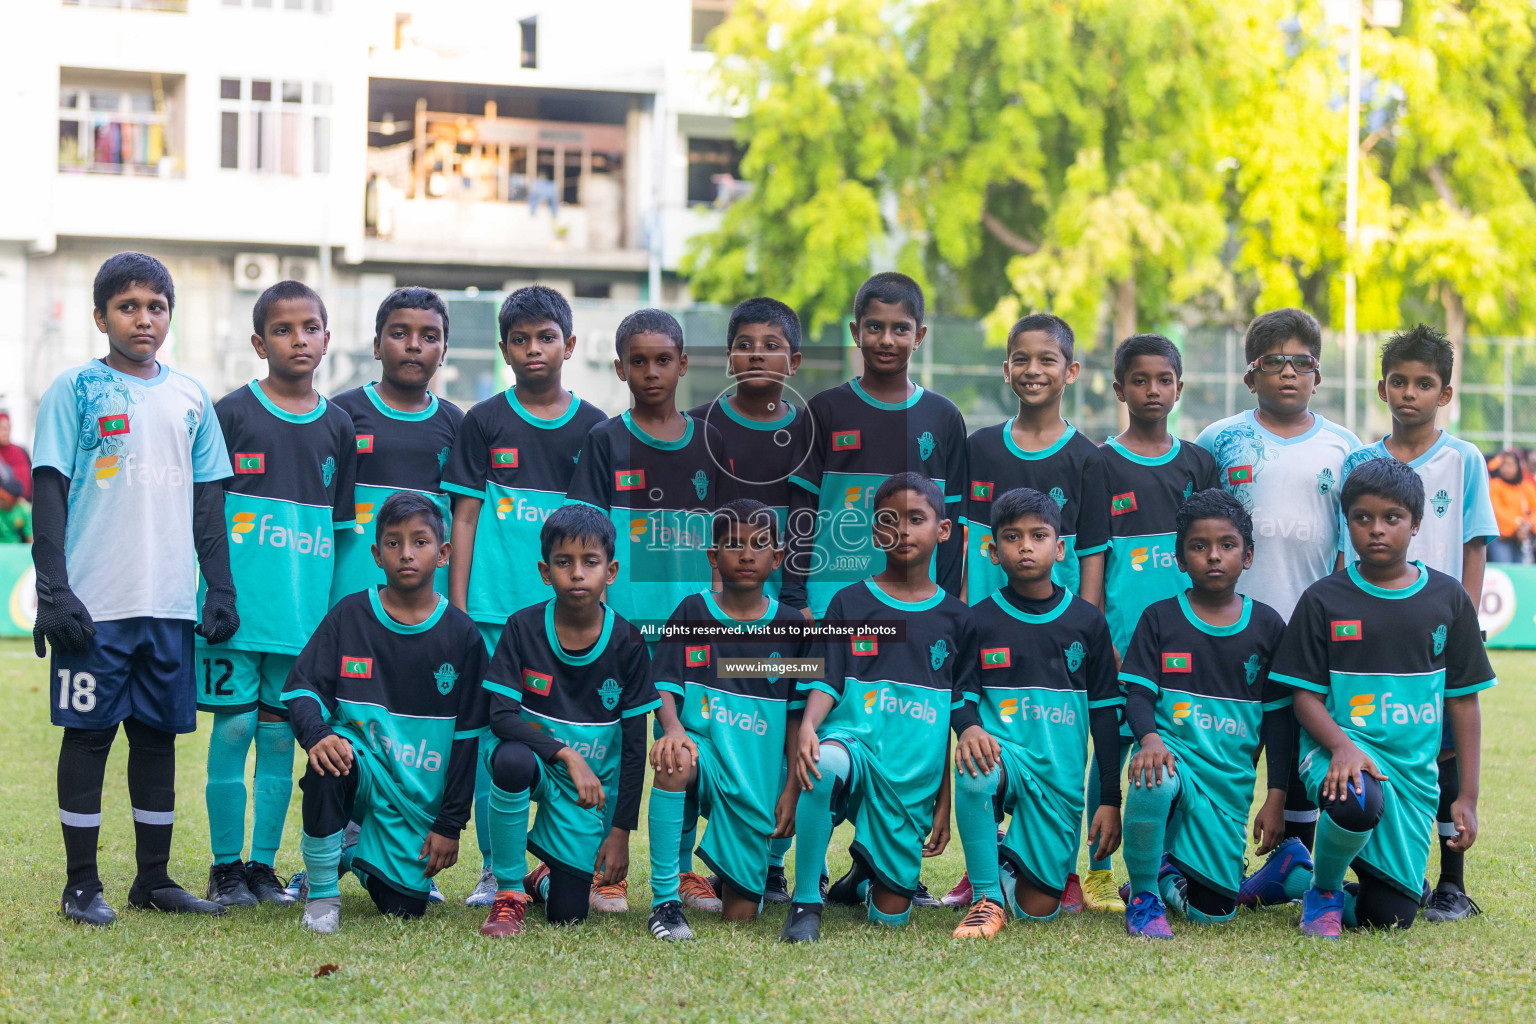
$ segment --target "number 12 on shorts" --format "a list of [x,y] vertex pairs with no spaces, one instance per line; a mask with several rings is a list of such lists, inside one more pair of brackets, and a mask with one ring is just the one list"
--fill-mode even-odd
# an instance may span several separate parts
[[97,682],[93,674],[84,671],[72,673],[69,669],[57,669],[59,688],[58,706],[60,710],[74,710],[81,713],[87,713],[95,708],[97,701],[95,691]]

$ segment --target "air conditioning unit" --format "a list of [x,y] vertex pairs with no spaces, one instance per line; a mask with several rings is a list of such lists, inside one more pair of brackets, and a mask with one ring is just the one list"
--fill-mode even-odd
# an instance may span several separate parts
[[319,283],[319,260],[312,257],[283,257],[280,262],[280,280],[294,280],[316,288]]
[[253,291],[262,291],[281,280],[279,258],[274,254],[250,253],[240,253],[235,256],[233,264],[233,284],[238,290]]

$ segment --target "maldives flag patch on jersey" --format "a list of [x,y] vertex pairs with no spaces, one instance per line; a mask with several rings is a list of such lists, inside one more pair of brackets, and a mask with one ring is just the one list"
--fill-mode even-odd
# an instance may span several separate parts
[[706,645],[701,646],[686,646],[685,651],[685,665],[692,667],[707,667],[710,660],[710,648]]
[[1128,492],[1121,494],[1113,495],[1111,499],[1111,516],[1116,516],[1133,512],[1137,510],[1137,504],[1134,492]]
[[356,435],[356,449],[359,454],[370,454],[374,452],[374,435]]
[[518,468],[518,448],[491,448],[490,453],[492,466],[499,468]]
[[642,468],[638,470],[614,470],[615,490],[622,491],[639,490],[645,488],[645,472]]
[[1229,485],[1249,484],[1253,482],[1253,465],[1248,465],[1229,467],[1227,474]]
[[878,654],[878,642],[872,637],[854,637],[851,644],[852,654],[860,656],[873,656]]
[[525,692],[531,692],[547,696],[550,692],[552,685],[552,675],[536,672],[530,669],[525,669],[523,674],[522,687]]
[[861,448],[861,434],[859,430],[835,431],[832,436],[832,447],[834,451],[840,451],[857,450]]
[[1362,641],[1362,625],[1360,620],[1334,620],[1330,622],[1332,641]]
[[234,464],[233,469],[236,474],[263,474],[265,470],[264,459],[264,453],[236,452],[234,458]]
[[989,669],[1006,668],[1011,666],[1011,653],[1009,648],[993,648],[980,650],[981,669]]
[[373,661],[372,657],[343,656],[341,661],[340,676],[350,678],[371,678]]
[[973,500],[990,501],[993,499],[994,489],[994,483],[986,481],[972,481],[970,496]]
[[130,426],[127,416],[123,414],[114,414],[100,417],[98,421],[100,433],[103,437],[120,435],[130,433]]
[[1179,673],[1192,673],[1192,658],[1189,652],[1162,652],[1162,672]]

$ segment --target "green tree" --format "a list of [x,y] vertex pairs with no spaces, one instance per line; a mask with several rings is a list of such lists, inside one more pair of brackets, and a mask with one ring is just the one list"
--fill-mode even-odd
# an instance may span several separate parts
[[741,171],[754,190],[726,210],[718,229],[695,238],[682,266],[699,298],[731,304],[746,295],[772,293],[798,310],[812,331],[843,316],[876,257],[920,275],[922,266],[914,247],[891,253],[913,163],[920,96],[896,28],[880,0],[761,0],[740,3],[712,36],[719,84],[727,101],[746,110],[737,127],[746,145]]

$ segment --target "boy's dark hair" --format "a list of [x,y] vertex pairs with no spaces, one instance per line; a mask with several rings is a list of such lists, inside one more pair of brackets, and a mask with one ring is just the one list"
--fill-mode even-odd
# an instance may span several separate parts
[[773,510],[760,501],[748,498],[739,498],[722,505],[715,513],[712,520],[712,544],[718,546],[726,532],[734,525],[745,524],[755,528],[767,528],[770,532],[774,546],[779,547],[779,538],[777,518]]
[[1051,496],[1031,488],[1022,487],[1012,489],[997,497],[993,504],[990,525],[994,539],[1002,527],[1026,518],[1034,518],[1046,522],[1059,537],[1061,526],[1061,507]]
[[678,321],[670,314],[660,309],[646,308],[637,311],[625,317],[615,332],[615,350],[621,360],[624,356],[623,344],[631,337],[645,333],[654,333],[666,335],[674,342],[679,353],[683,352],[684,344],[683,331]]
[[389,313],[401,309],[418,309],[436,313],[441,320],[443,340],[446,345],[449,334],[449,314],[445,301],[434,291],[425,287],[405,286],[394,290],[381,303],[376,314],[375,337],[380,337],[387,322]]
[[1381,359],[1382,378],[1387,377],[1390,368],[1404,362],[1413,361],[1421,362],[1434,367],[1443,387],[1450,383],[1454,364],[1454,350],[1444,333],[1433,327],[1421,322],[1408,330],[1396,332],[1382,348]]
[[882,272],[872,276],[863,283],[856,294],[854,312],[856,322],[861,321],[871,301],[879,301],[886,304],[903,306],[920,327],[924,322],[925,312],[925,300],[921,287],[909,276],[896,272]]
[[754,297],[740,303],[732,310],[727,329],[727,349],[732,343],[740,327],[749,324],[765,324],[778,328],[789,345],[791,352],[799,352],[801,343],[801,325],[793,309],[784,303],[769,297]]
[[1047,313],[1034,313],[1022,317],[1010,328],[1005,345],[1009,350],[1017,338],[1025,332],[1036,331],[1044,332],[1053,338],[1069,363],[1074,359],[1075,337],[1073,330],[1065,320],[1053,314]]
[[602,547],[609,561],[613,560],[615,554],[616,534],[615,527],[608,517],[593,507],[583,504],[564,505],[552,512],[542,527],[540,536],[541,560],[547,563],[553,548],[556,544],[572,539],[594,541]]
[[317,306],[323,326],[328,327],[328,315],[324,302],[316,291],[304,283],[294,280],[285,280],[271,286],[261,293],[253,307],[252,318],[255,333],[264,337],[266,320],[271,307],[278,301],[297,299],[311,301]]
[[1168,338],[1156,333],[1144,333],[1131,336],[1122,341],[1115,351],[1113,372],[1116,381],[1123,384],[1130,364],[1137,357],[1148,356],[1165,358],[1172,366],[1177,380],[1182,378],[1182,359],[1179,350]]
[[881,504],[893,494],[904,491],[914,491],[921,495],[939,519],[949,518],[945,508],[944,497],[937,485],[928,477],[914,472],[903,472],[889,477],[878,486],[873,499],[872,508],[878,509]]
[[1320,327],[1317,320],[1304,310],[1293,308],[1283,308],[1267,312],[1257,317],[1249,323],[1244,339],[1245,360],[1250,363],[1260,356],[1294,338],[1302,343],[1314,357],[1320,357],[1322,344]]
[[174,286],[170,273],[163,263],[154,257],[140,252],[126,251],[111,256],[99,267],[93,283],[93,302],[96,310],[104,313],[111,299],[133,285],[141,285],[152,289],[165,297],[168,309],[174,310]]
[[1225,520],[1233,526],[1242,538],[1246,552],[1254,549],[1253,528],[1251,514],[1239,499],[1231,493],[1218,487],[1193,493],[1177,510],[1175,520],[1176,533],[1175,552],[1181,558],[1187,534],[1193,523],[1202,520]]
[[418,516],[426,519],[440,545],[446,538],[445,522],[440,508],[424,495],[413,491],[397,491],[385,500],[375,518],[375,539],[381,538],[387,527],[403,524]]
[[513,325],[520,323],[534,323],[553,322],[559,326],[563,337],[569,337],[573,329],[572,310],[567,300],[557,290],[538,284],[520,288],[510,293],[504,300],[498,312],[498,324],[500,341],[505,342]]
[[1340,495],[1341,507],[1347,519],[1355,502],[1364,495],[1375,495],[1396,503],[1409,510],[1414,524],[1422,522],[1424,499],[1423,481],[1414,469],[1394,458],[1381,457],[1364,461],[1350,470]]

